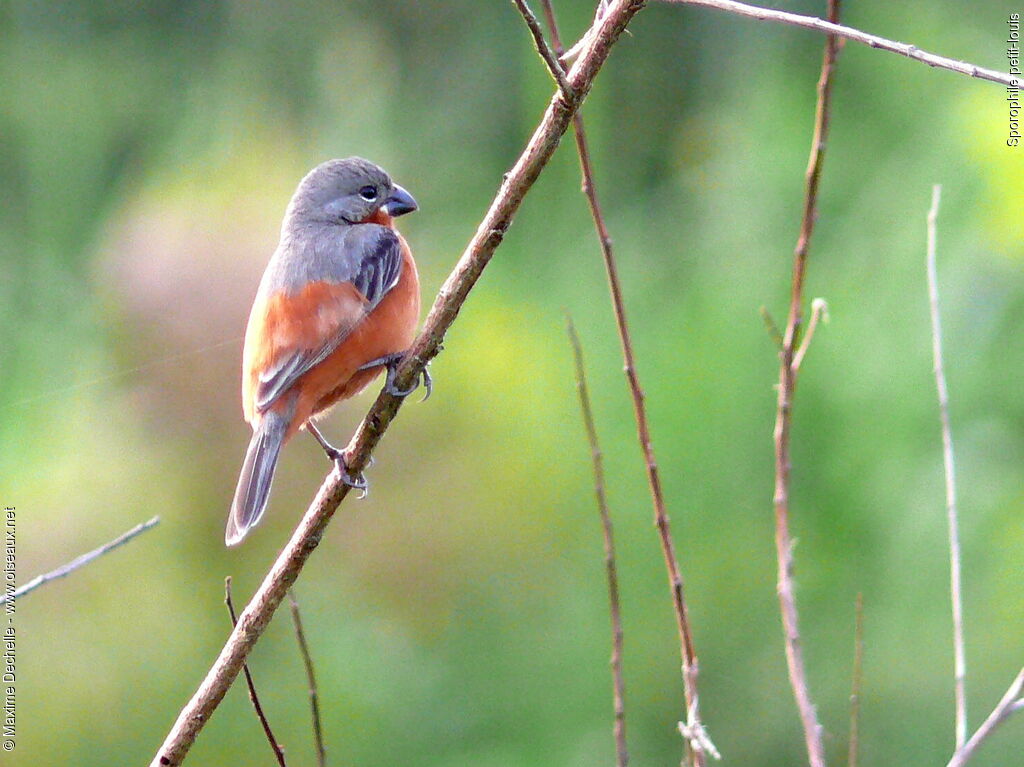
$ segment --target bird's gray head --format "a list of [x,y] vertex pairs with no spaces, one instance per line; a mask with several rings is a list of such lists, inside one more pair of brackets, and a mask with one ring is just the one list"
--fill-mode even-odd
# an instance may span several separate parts
[[392,218],[417,210],[417,203],[407,191],[393,182],[387,173],[374,163],[359,157],[344,158],[327,161],[314,168],[300,182],[289,205],[285,221],[329,223],[358,223],[379,218],[380,211]]

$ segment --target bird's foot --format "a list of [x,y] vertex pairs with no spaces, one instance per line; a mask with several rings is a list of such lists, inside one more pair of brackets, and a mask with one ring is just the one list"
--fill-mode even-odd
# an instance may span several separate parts
[[[353,476],[349,470],[344,451],[337,448],[330,444],[311,420],[306,423],[307,430],[312,434],[324,450],[328,458],[336,465],[341,481],[346,485],[361,492],[360,499],[365,498],[368,494],[368,482],[363,473]],[[373,460],[372,455],[367,463],[372,466]]]
[[395,384],[395,379],[399,366],[406,356],[405,352],[387,355],[371,361],[362,366],[359,370],[363,370],[383,365],[387,368],[384,390],[389,394],[395,397],[406,397],[418,388],[422,382],[425,390],[425,394],[421,401],[426,401],[432,393],[432,378],[426,366],[419,374],[408,389],[400,389]]
[[345,485],[361,492],[358,498],[363,499],[368,495],[369,485],[368,481],[363,473],[353,476],[350,472],[346,461],[343,452],[339,451],[334,460],[341,480]]

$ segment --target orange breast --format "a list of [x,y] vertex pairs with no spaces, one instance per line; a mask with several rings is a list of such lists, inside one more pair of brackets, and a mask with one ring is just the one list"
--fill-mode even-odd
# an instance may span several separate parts
[[294,417],[285,439],[290,438],[308,419],[339,401],[354,396],[369,384],[382,368],[358,371],[365,363],[384,356],[406,350],[414,338],[420,310],[420,291],[416,266],[405,240],[400,235],[403,265],[399,281],[370,313],[364,315],[365,297],[349,283],[312,282],[295,295],[278,294],[254,305],[247,332],[243,365],[243,409],[247,421],[254,423],[259,417],[253,404],[260,373],[272,367],[277,360],[297,349],[315,351],[337,335],[347,333],[345,339],[332,354],[299,378],[291,388],[292,396],[284,395],[271,408],[278,409],[288,406],[295,399]]
[[308,400],[310,416],[320,413],[339,401],[354,396],[363,390],[382,370],[382,366],[362,371],[358,370],[366,363],[387,355],[406,351],[414,339],[420,311],[420,289],[416,266],[407,244],[401,239],[403,266],[399,281],[385,296],[372,312],[363,319],[333,354],[303,377],[303,390],[298,408],[305,413],[304,405]]

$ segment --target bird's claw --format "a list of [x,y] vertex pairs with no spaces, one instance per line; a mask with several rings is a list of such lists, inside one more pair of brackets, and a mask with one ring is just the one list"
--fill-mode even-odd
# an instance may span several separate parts
[[342,483],[353,489],[360,491],[359,499],[365,498],[368,494],[369,484],[366,478],[362,472],[353,477],[350,472],[346,460],[340,450],[334,458],[335,463]]
[[[324,447],[329,459],[334,462],[342,483],[356,490],[360,491],[360,499],[365,498],[368,494],[369,483],[362,472],[354,477],[350,473],[347,461],[346,462],[344,451],[324,443]],[[368,460],[368,466],[373,464],[374,460],[372,456]]]
[[397,387],[394,382],[401,359],[400,360],[392,364],[388,365],[388,370],[384,388],[387,393],[395,397],[406,397],[417,389],[422,383],[425,393],[420,402],[426,401],[431,396],[433,384],[432,378],[426,367],[418,373],[409,388],[403,390]]
[[424,387],[424,395],[420,401],[425,402],[430,396],[432,392],[433,381],[429,371],[429,364],[422,369],[422,383]]
[[426,401],[432,393],[432,379],[426,367],[421,371],[408,389],[400,389],[395,384],[395,380],[399,367],[406,357],[406,352],[387,355],[371,361],[361,366],[358,370],[364,370],[384,365],[387,371],[384,389],[389,395],[400,398],[406,397],[418,388],[422,382],[425,390],[425,394],[421,401]]

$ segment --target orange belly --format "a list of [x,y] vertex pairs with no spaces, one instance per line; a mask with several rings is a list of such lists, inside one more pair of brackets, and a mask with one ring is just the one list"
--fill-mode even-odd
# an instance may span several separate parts
[[[403,265],[399,281],[370,313],[357,322],[345,339],[332,354],[299,378],[270,408],[274,410],[284,409],[295,398],[294,415],[285,437],[286,442],[310,419],[340,401],[357,395],[383,370],[383,366],[359,370],[367,362],[408,349],[414,338],[420,311],[420,293],[417,269],[409,249],[403,238],[402,243]],[[252,396],[256,389],[259,371],[267,369],[257,350],[250,355],[250,339],[247,338],[243,401],[246,419],[255,425],[260,415],[253,411]],[[318,318],[325,314],[312,307],[295,330],[297,336],[316,335]],[[252,349],[258,350],[266,345],[259,342],[272,332],[266,323],[259,323],[263,326],[252,340]],[[347,289],[357,293],[349,284],[328,286],[332,292]],[[316,347],[300,341],[301,346]]]
[[303,395],[312,403],[311,414],[316,415],[340,401],[354,396],[363,390],[384,368],[379,366],[366,370],[358,370],[367,362],[408,349],[414,339],[420,311],[420,294],[417,270],[409,252],[405,247],[403,254],[404,263],[400,280],[369,315],[359,324],[333,354],[303,377]]
[[420,311],[420,294],[417,270],[409,250],[403,241],[403,267],[399,281],[380,302],[352,331],[333,353],[298,380],[295,387],[299,394],[294,419],[286,439],[300,429],[308,419],[324,411],[340,401],[354,396],[360,392],[383,370],[383,366],[359,370],[367,362],[408,349],[414,339]]

